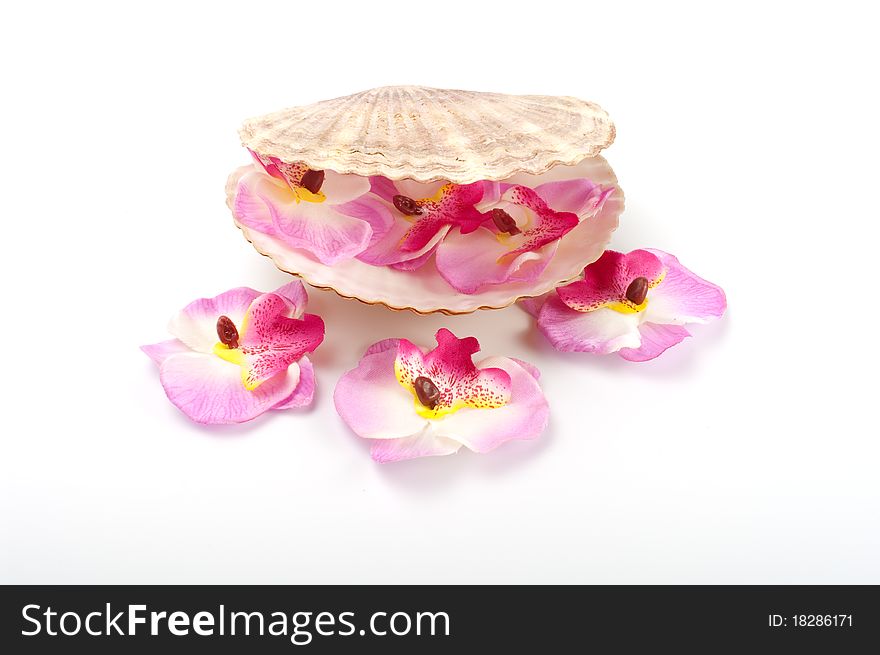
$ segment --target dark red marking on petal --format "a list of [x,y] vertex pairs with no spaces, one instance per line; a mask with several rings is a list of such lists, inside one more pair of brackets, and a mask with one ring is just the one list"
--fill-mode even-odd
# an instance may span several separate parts
[[304,187],[313,194],[317,194],[320,190],[324,182],[325,172],[322,170],[313,170],[309,169],[303,176],[300,182],[300,186]]
[[414,388],[419,402],[424,406],[430,409],[435,408],[441,395],[440,391],[434,383],[426,377],[420,376],[414,380]]
[[515,221],[511,215],[503,209],[497,208],[492,210],[491,215],[493,221],[495,225],[501,232],[505,232],[511,235],[515,235],[521,233],[521,231],[517,226]]
[[402,213],[408,216],[413,216],[422,214],[422,210],[415,200],[407,196],[401,195],[394,195],[392,199],[394,206]]
[[636,305],[640,305],[645,301],[649,286],[649,282],[647,278],[643,277],[637,277],[627,287],[625,295],[627,300]]
[[224,315],[218,318],[216,326],[218,337],[221,343],[232,349],[238,348],[239,344],[239,334],[235,325],[231,319]]

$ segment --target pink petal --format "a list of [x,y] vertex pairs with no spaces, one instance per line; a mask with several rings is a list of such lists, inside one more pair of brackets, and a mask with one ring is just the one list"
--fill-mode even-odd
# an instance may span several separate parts
[[342,214],[334,206],[323,203],[302,202],[298,203],[280,204],[264,199],[278,236],[289,246],[307,251],[324,264],[331,264],[354,257],[368,246],[372,235],[370,224],[365,221]]
[[423,356],[420,349],[404,339],[400,340],[396,364],[403,373],[400,384],[410,387],[417,376],[427,376],[440,391],[437,410],[463,403],[469,407],[490,407],[507,402],[510,396],[510,377],[503,369],[484,368],[480,369],[473,364],[472,357],[480,348],[479,343],[475,337],[460,339],[447,329],[442,327],[436,334],[437,347]]
[[405,235],[400,244],[400,250],[407,252],[420,251],[433,240],[438,232],[445,226],[457,226],[466,234],[475,230],[486,219],[475,207],[482,197],[483,187],[480,182],[466,185],[445,185],[439,200],[424,201],[421,207],[423,213],[415,217],[415,221]]
[[[657,256],[646,250],[635,250],[627,254],[606,250],[599,259],[585,268],[583,279],[558,288],[557,293],[560,299],[569,307],[581,312],[593,310],[615,301],[624,301],[629,284],[637,277],[645,277],[653,286],[663,273],[664,265]],[[653,302],[654,290],[649,292],[649,304]]]
[[612,188],[605,190],[588,179],[582,178],[549,182],[535,187],[535,192],[549,207],[558,212],[568,212],[576,214],[582,219],[599,211],[614,189]]
[[255,171],[248,171],[239,178],[236,184],[236,191],[232,207],[233,214],[240,224],[271,236],[280,236],[280,232],[274,222],[264,197],[270,197],[274,195],[283,195],[286,202],[295,202],[295,197],[285,183],[275,182],[270,178]]
[[485,228],[481,228],[467,235],[457,231],[451,231],[443,241],[437,246],[436,261],[438,272],[458,292],[470,294],[475,293],[485,286],[513,281],[530,281],[536,279],[545,269],[556,250],[556,244],[551,244],[537,252],[525,251],[511,257],[506,256],[512,251],[509,246],[499,241],[493,232]]
[[313,401],[316,386],[314,368],[308,357],[304,356],[298,361],[299,373],[299,382],[297,386],[289,397],[273,407],[274,410],[282,410],[310,406]]
[[641,345],[637,348],[623,348],[618,351],[618,355],[629,361],[639,362],[651,360],[657,357],[670,347],[679,343],[690,334],[686,328],[676,325],[663,325],[646,322],[640,325]]
[[243,333],[240,340],[240,350],[244,357],[245,376],[244,381],[247,388],[251,389],[289,367],[306,353],[311,352],[324,340],[324,323],[319,316],[304,313],[302,320],[288,317],[295,309],[288,299],[273,293],[260,295],[250,306],[242,323]]
[[638,348],[641,342],[639,330],[639,313],[623,313],[607,308],[602,308],[587,312],[578,312],[565,305],[558,297],[551,295],[547,300],[541,310],[538,321],[538,326],[540,330],[557,350],[568,352],[589,352],[603,354],[614,352],[622,348]]
[[302,201],[298,202],[295,194],[286,187],[259,173],[249,173],[241,178],[233,205],[233,211],[239,223],[280,239],[291,247],[308,251],[323,263],[330,264],[353,257],[367,247],[373,234],[370,224],[363,220],[340,213],[337,207],[326,201],[321,203]]
[[397,439],[379,439],[373,440],[371,448],[371,456],[374,461],[384,463],[411,459],[429,456],[442,456],[455,453],[462,447],[460,442],[434,435],[432,426],[426,425],[422,433],[410,437]]
[[363,221],[370,225],[372,231],[369,246],[373,246],[385,237],[394,224],[395,219],[387,205],[377,198],[365,195],[353,201],[336,206],[336,210],[340,213]]
[[430,255],[439,241],[449,232],[450,226],[443,226],[430,242],[426,244],[424,248],[415,251],[405,252],[400,248],[400,244],[412,224],[397,215],[389,228],[382,237],[371,243],[369,247],[357,255],[357,259],[376,266],[391,265],[410,260],[417,260]]
[[502,197],[508,201],[527,208],[534,212],[538,219],[536,225],[525,231],[523,244],[518,248],[512,251],[510,255],[536,250],[562,237],[579,224],[579,218],[575,213],[554,211],[547,204],[533,189],[523,186],[513,186]]
[[169,357],[173,355],[191,351],[189,347],[178,339],[172,339],[157,343],[141,346],[141,350],[150,357],[153,362],[159,366]]
[[369,178],[371,185],[370,192],[390,204],[394,196],[400,194],[400,193],[392,180],[381,176],[374,176]]
[[294,280],[271,292],[287,300],[293,309],[290,315],[294,318],[299,318],[303,313],[308,301],[308,295],[304,286],[300,280]]
[[168,357],[160,366],[160,380],[170,401],[195,422],[207,424],[219,424],[238,423],[253,419],[291,396],[299,382],[299,368],[295,365],[266,381],[253,391],[249,391],[242,385],[240,367],[212,355],[194,352],[189,352]]
[[274,163],[270,157],[264,157],[249,148],[248,150],[254,161],[268,174],[272,177],[277,179],[287,184],[287,180],[275,162]]
[[447,227],[442,229],[434,243],[426,247],[421,255],[408,259],[390,264],[390,266],[396,270],[413,271],[418,269],[425,265],[430,258],[434,255],[439,243],[449,228]]
[[726,309],[726,297],[724,291],[718,286],[699,277],[680,264],[679,260],[672,255],[658,250],[651,250],[660,260],[666,269],[666,275],[657,287],[650,291],[644,317],[646,321],[665,324],[705,323],[714,318],[720,317]]
[[216,323],[219,317],[224,315],[231,319],[236,326],[240,327],[245,313],[253,300],[261,293],[246,286],[232,289],[212,298],[200,298],[190,303],[171,320],[167,330],[194,351],[205,353],[213,353],[213,349],[218,340]]
[[368,347],[364,355],[365,356],[383,352],[392,349],[396,351],[399,345],[400,339],[394,338],[388,338],[375,343]]
[[471,357],[480,350],[479,341],[474,337],[458,338],[449,329],[441,328],[434,334],[438,345],[425,356],[425,363],[429,372],[446,371],[451,375],[458,377],[464,377],[474,372],[476,368]]
[[540,371],[537,367],[532,364],[519,359],[518,358],[510,357],[510,359],[532,375],[535,380],[540,380],[541,375]]
[[533,317],[538,318],[541,309],[549,294],[543,294],[539,296],[522,299],[518,301],[518,305]]
[[[334,391],[334,404],[342,420],[360,437],[374,439],[397,439],[421,434],[428,422],[414,411],[413,395],[401,386],[394,374],[394,364],[397,353],[394,347],[364,355],[357,367],[345,373],[340,379]],[[379,343],[389,344],[388,340]]]
[[544,431],[549,419],[549,407],[545,397],[533,374],[513,360],[505,357],[490,357],[480,362],[479,366],[507,372],[511,384],[510,400],[505,406],[491,409],[475,409],[465,408],[447,416],[436,423],[437,435],[460,442],[475,452],[488,452],[509,440],[518,439],[534,439]]

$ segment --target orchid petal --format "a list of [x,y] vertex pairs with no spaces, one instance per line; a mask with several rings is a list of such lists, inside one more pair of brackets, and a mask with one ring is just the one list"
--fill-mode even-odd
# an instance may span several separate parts
[[242,379],[246,388],[251,391],[301,358],[305,353],[313,351],[324,339],[324,325],[321,318],[312,314],[305,314],[301,320],[288,317],[295,309],[289,300],[277,294],[271,293],[262,295],[252,302],[242,322],[242,333],[239,349],[242,356]]
[[430,257],[437,245],[449,232],[450,226],[443,226],[435,235],[422,249],[409,252],[405,252],[400,249],[400,243],[410,228],[412,224],[400,217],[394,217],[393,222],[385,234],[379,239],[371,243],[369,247],[357,255],[357,259],[376,266],[391,265],[411,260],[418,260],[422,261]]
[[267,380],[253,391],[246,390],[241,382],[240,368],[213,355],[196,352],[189,352],[168,357],[160,366],[160,379],[169,400],[190,418],[199,423],[214,424],[240,423],[254,418],[291,397],[299,383],[299,367],[293,364],[286,370]]
[[549,419],[549,407],[533,372],[508,357],[489,357],[480,362],[478,367],[506,371],[511,382],[510,402],[498,408],[481,410],[465,408],[435,423],[437,435],[457,441],[477,452],[488,452],[507,441],[515,439],[534,439],[544,431]]
[[471,294],[476,292],[484,286],[512,281],[530,281],[536,279],[545,269],[556,250],[557,244],[553,243],[538,251],[525,251],[510,257],[506,256],[511,252],[510,246],[488,229],[481,228],[470,234],[463,234],[457,231],[451,231],[437,247],[436,258],[437,271],[458,292]]
[[[426,421],[414,411],[412,395],[399,384],[393,373],[397,349],[389,346],[387,349],[373,352],[364,356],[357,367],[345,373],[337,383],[334,393],[334,404],[341,418],[358,436],[373,439],[395,439],[419,435],[423,431]],[[385,340],[382,344],[389,345],[390,340]]]
[[518,301],[519,306],[534,318],[538,318],[540,311],[550,294],[543,294],[539,296],[524,298]]
[[428,456],[441,456],[453,454],[461,448],[462,444],[454,440],[438,436],[434,432],[432,425],[426,424],[421,433],[410,437],[395,439],[374,439],[371,446],[371,456],[374,461],[384,463],[411,459]]
[[538,320],[538,327],[557,350],[568,352],[588,352],[604,354],[614,352],[622,348],[639,348],[641,341],[639,330],[639,314],[618,312],[607,308],[586,312],[575,311],[562,302],[558,297],[551,295],[542,307]]
[[440,242],[442,242],[442,238],[450,228],[448,226],[441,229],[433,243],[423,249],[424,252],[418,256],[390,264],[393,269],[407,271],[414,271],[425,265],[432,256],[434,256]]
[[336,210],[341,214],[355,218],[368,223],[372,231],[368,248],[373,246],[384,238],[387,233],[391,230],[395,222],[395,218],[385,203],[374,197],[365,195],[353,201],[336,206]]
[[539,249],[545,245],[557,240],[569,232],[579,224],[579,218],[576,213],[555,211],[549,207],[542,197],[533,189],[522,186],[513,186],[505,192],[503,199],[532,211],[537,217],[537,223],[525,231],[523,235],[523,243],[516,249],[511,251],[507,256],[512,256],[520,253]]
[[657,357],[669,348],[679,343],[690,335],[689,331],[684,327],[676,325],[665,325],[645,322],[640,325],[639,330],[642,344],[637,348],[623,348],[618,351],[618,355],[629,361],[639,362],[651,360]]
[[276,410],[281,410],[306,407],[312,404],[316,387],[314,368],[308,357],[304,356],[297,362],[299,369],[299,383],[289,397],[273,407]]
[[553,210],[557,212],[568,212],[577,214],[582,221],[600,211],[605,202],[614,191],[613,187],[605,189],[585,178],[577,178],[550,182],[535,187],[534,192]]
[[372,236],[371,226],[366,221],[340,213],[339,206],[326,202],[300,201],[296,193],[268,176],[257,173],[247,173],[239,182],[233,205],[234,214],[241,224],[282,240],[291,247],[307,251],[327,265],[354,256],[366,248]]
[[705,323],[714,318],[720,317],[726,309],[726,297],[724,291],[716,285],[698,276],[680,264],[679,260],[672,255],[658,250],[649,251],[657,256],[666,270],[666,274],[661,282],[650,292],[644,320],[656,323],[666,324]]
[[[437,347],[424,355],[421,349],[405,339],[400,339],[394,369],[395,375],[402,386],[412,393],[417,413],[427,418],[439,418],[465,407],[478,408],[489,408],[503,406],[510,398],[510,377],[504,370],[491,368],[477,369],[472,360],[473,354],[479,351],[479,342],[473,337],[459,339],[447,329],[442,328],[436,333]],[[415,391],[415,381],[421,377],[429,379],[439,392],[439,396],[431,407],[422,406]]]
[[294,201],[284,202],[277,192],[274,198],[268,194],[263,196],[266,207],[277,234],[291,247],[306,250],[324,264],[333,264],[341,260],[349,259],[361,252],[369,245],[372,234],[370,224],[357,218],[347,216],[339,212],[337,207],[323,203],[299,202]]
[[150,358],[157,366],[161,366],[163,362],[171,356],[182,353],[191,352],[191,349],[181,341],[177,339],[172,339],[157,343],[141,346],[141,350],[150,357]]
[[[663,277],[664,265],[656,255],[646,250],[635,250],[627,254],[606,250],[599,259],[585,268],[583,279],[558,288],[557,293],[560,299],[569,307],[580,312],[588,312],[613,303],[632,305],[626,298],[627,288],[635,278],[645,277],[651,287],[656,286]],[[654,291],[651,291],[649,305],[654,302]]]
[[[415,217],[415,221],[400,242],[400,249],[406,252],[420,251],[427,245],[433,241],[437,233],[445,226],[457,226],[466,234],[478,228],[485,218],[475,207],[482,197],[483,187],[480,182],[464,185],[446,184],[439,190],[438,197],[418,200],[422,214]],[[402,183],[398,181],[397,186],[401,187]]]

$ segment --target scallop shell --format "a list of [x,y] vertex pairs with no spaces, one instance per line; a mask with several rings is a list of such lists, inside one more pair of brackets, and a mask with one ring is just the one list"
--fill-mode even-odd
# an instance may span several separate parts
[[594,103],[570,97],[528,95],[524,96],[410,86],[387,86],[304,106],[286,109],[245,121],[239,132],[243,144],[252,150],[290,162],[302,162],[314,169],[330,169],[340,173],[364,176],[380,175],[393,179],[409,178],[422,182],[441,180],[462,184],[483,180],[503,180],[519,172],[539,174],[559,164],[572,165],[597,154],[614,141],[615,128],[607,113]]
[[[475,294],[461,294],[443,280],[436,268],[433,258],[416,271],[405,271],[383,266],[374,266],[356,259],[343,260],[331,266],[321,263],[303,251],[291,248],[280,240],[235,222],[258,252],[269,257],[280,270],[299,276],[313,286],[333,290],[344,297],[357,299],[369,304],[383,304],[393,309],[409,309],[419,313],[465,314],[480,309],[499,309],[512,304],[521,298],[541,295],[578,276],[586,265],[596,260],[603,252],[618,224],[618,218],[624,207],[624,196],[618,187],[598,215],[583,221],[560,240],[557,252],[539,279],[529,282],[514,282],[486,287]],[[617,186],[617,179],[604,157],[594,157],[580,164],[584,169],[584,176],[603,186]],[[560,166],[538,177],[528,174],[518,174],[514,182],[531,186],[566,177],[565,166]],[[226,188],[228,207],[232,208],[240,177],[253,169],[251,165],[235,170],[229,178]]]

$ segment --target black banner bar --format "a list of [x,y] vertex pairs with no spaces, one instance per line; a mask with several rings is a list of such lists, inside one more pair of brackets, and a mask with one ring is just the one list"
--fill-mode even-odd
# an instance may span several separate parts
[[712,653],[733,648],[807,652],[861,652],[880,643],[880,588],[871,586],[628,586],[586,587],[564,586],[375,586],[9,586],[0,588],[0,653],[293,653],[302,651],[313,653],[434,653],[469,652],[488,647],[494,652],[645,652],[662,651]]

